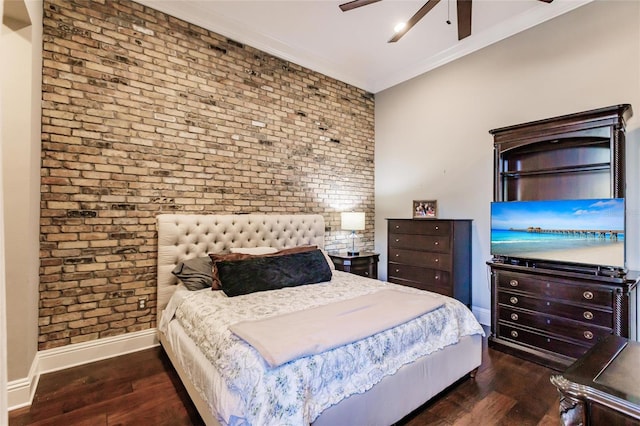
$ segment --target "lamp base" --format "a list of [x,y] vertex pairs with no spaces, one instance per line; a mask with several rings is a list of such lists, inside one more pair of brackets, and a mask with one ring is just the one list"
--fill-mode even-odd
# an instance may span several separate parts
[[350,256],[358,256],[360,254],[359,251],[347,251],[347,255]]

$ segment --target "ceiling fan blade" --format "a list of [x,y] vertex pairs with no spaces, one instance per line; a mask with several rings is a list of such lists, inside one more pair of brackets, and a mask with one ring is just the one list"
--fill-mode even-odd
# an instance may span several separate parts
[[538,0],[546,3],[550,3],[554,1],[553,0]]
[[461,40],[471,35],[472,15],[472,0],[457,0],[457,12],[458,34],[458,40]]
[[355,0],[339,5],[339,8],[343,11],[347,11],[363,6],[377,2],[382,0]]
[[421,19],[434,7],[441,1],[439,0],[428,0],[409,20],[406,24],[404,28],[396,33],[388,42],[390,43],[397,42],[401,38]]

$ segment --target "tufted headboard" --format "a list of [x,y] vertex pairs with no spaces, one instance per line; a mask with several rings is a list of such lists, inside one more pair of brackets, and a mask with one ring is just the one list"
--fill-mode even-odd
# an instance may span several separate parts
[[320,215],[283,215],[279,214],[211,215],[181,214],[162,214],[157,216],[158,246],[157,288],[157,312],[159,313],[164,309],[175,289],[178,280],[171,272],[181,260],[227,251],[232,247],[248,247],[269,246],[279,249],[309,244],[324,248],[324,218]]

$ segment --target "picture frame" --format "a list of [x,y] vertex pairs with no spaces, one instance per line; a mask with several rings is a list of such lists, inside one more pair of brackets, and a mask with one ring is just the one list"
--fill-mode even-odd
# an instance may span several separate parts
[[413,210],[412,217],[415,219],[432,219],[437,218],[437,200],[413,200]]

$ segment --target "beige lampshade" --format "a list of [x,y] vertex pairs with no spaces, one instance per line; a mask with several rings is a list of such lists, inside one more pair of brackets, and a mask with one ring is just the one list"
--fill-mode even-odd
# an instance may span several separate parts
[[344,230],[354,231],[359,230],[365,230],[365,212],[341,212],[341,229]]

